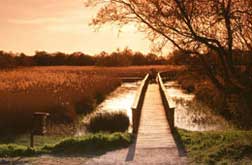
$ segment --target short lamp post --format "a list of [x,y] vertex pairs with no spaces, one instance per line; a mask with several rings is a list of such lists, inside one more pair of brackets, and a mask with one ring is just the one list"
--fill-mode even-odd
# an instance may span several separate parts
[[32,124],[33,122],[32,129],[30,139],[30,147],[34,147],[34,137],[35,135],[39,135],[41,136],[45,135],[47,131],[46,127],[47,123],[47,120],[50,115],[49,113],[41,112],[35,112],[33,115]]

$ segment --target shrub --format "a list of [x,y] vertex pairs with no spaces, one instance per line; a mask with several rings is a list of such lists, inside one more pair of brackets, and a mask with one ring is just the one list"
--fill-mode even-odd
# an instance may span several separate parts
[[129,126],[129,120],[128,115],[122,112],[112,112],[114,113],[109,112],[105,112],[103,113],[98,113],[90,118],[90,120],[88,126],[87,126],[89,131],[94,132],[104,131],[107,132],[123,132],[127,130]]

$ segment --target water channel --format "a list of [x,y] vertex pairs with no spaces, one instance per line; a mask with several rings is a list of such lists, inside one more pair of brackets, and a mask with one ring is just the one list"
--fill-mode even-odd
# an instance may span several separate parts
[[[167,90],[169,97],[169,103],[171,107],[175,107],[175,125],[176,127],[192,131],[200,131],[219,130],[223,129],[226,123],[221,118],[210,113],[211,110],[207,107],[203,105],[193,106],[189,106],[189,102],[193,102],[194,96],[193,94],[188,94],[184,91],[182,89],[176,81],[169,81],[164,84]],[[106,98],[97,108],[98,112],[108,112],[121,111],[126,113],[129,118],[132,124],[132,116],[131,107],[133,103],[137,90],[140,85],[141,81],[136,82],[124,83],[113,92],[109,95]]]
[[166,91],[169,97],[168,101],[170,106],[175,108],[175,126],[186,130],[195,131],[202,131],[221,130],[225,129],[228,127],[228,123],[222,118],[219,116],[213,114],[211,109],[206,105],[195,100],[194,99],[195,96],[193,94],[189,94],[184,91],[176,81],[169,81],[164,84],[167,90],[168,91]]

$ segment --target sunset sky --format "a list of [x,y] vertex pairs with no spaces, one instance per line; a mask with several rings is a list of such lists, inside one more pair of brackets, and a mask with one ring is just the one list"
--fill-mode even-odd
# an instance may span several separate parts
[[0,44],[0,50],[18,52],[24,52],[31,55],[33,54],[35,50],[45,50],[49,52],[61,51],[66,52],[82,51],[89,54],[93,54],[98,53],[104,50],[110,52],[119,48],[123,49],[128,46],[130,48],[137,51],[149,52],[150,43],[146,38],[133,27],[124,28],[122,33],[118,34],[118,29],[114,26],[106,26],[96,33],[93,28],[88,25],[92,18],[96,15],[97,9],[84,7],[83,0],[0,0],[0,37],[1,35]]

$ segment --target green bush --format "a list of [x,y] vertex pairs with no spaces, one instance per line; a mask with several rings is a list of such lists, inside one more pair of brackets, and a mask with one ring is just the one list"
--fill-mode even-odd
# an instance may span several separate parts
[[107,132],[123,132],[127,130],[130,124],[129,119],[126,113],[120,112],[106,112],[102,113],[99,113],[91,117],[87,127],[90,132],[98,132],[102,131]]

